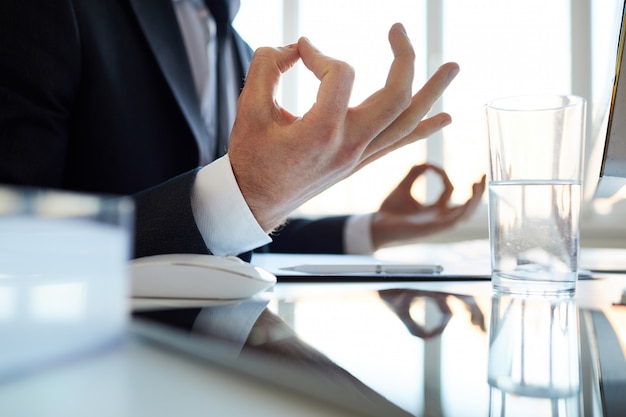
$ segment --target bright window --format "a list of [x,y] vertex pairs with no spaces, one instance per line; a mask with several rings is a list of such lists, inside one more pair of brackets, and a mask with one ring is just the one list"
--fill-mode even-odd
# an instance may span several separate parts
[[[412,0],[388,0],[382,9],[378,0],[308,0],[285,2],[285,12],[268,12],[266,1],[261,5],[253,0],[244,0],[236,24],[239,31],[252,47],[282,45],[294,42],[301,36],[306,36],[325,54],[347,62],[355,68],[356,76],[351,103],[355,105],[384,85],[392,56],[387,37],[389,29],[394,22],[403,22],[417,52],[415,88],[421,86],[426,79],[425,2]],[[301,209],[305,214],[354,213],[375,210],[388,192],[406,173],[412,165],[426,161],[426,148],[423,142],[410,146],[388,158],[383,158],[309,202]],[[297,114],[302,114],[310,108],[315,99],[318,82],[301,64],[288,74],[283,84],[281,102],[287,109]],[[279,10],[283,1],[273,1]],[[280,27],[285,35],[285,39],[279,38]]]
[[[314,199],[301,208],[302,213],[316,215],[374,211],[385,196],[413,165],[426,161],[444,166],[455,186],[454,201],[460,203],[468,197],[472,185],[488,168],[484,104],[492,99],[515,94],[551,93],[580,95],[588,99],[589,124],[587,153],[593,157],[587,164],[590,189],[595,187],[597,151],[599,142],[597,127],[605,111],[612,78],[614,48],[612,39],[617,36],[621,1],[561,0],[526,0],[522,2],[495,0],[386,0],[383,7],[379,0],[241,0],[241,8],[235,26],[252,47],[284,45],[296,41],[299,36],[306,36],[323,52],[349,63],[357,70],[352,104],[356,104],[383,84],[392,58],[387,40],[388,28],[395,22],[403,22],[417,52],[415,89],[419,88],[442,62],[457,61],[462,71],[432,111],[447,111],[453,118],[453,123],[435,136],[407,147],[378,161]],[[301,114],[309,108],[314,99],[318,84],[303,66],[298,66],[284,78],[279,100],[290,111]],[[439,183],[429,180],[414,187],[414,194],[430,202],[439,192]],[[486,233],[486,207],[481,207],[473,220],[463,227]]]

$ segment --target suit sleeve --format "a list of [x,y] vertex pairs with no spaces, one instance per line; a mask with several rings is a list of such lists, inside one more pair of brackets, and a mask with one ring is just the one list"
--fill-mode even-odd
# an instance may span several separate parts
[[209,253],[194,220],[190,199],[191,188],[197,171],[192,171],[176,177],[164,183],[134,195],[135,205],[135,257],[139,257],[167,253]]
[[344,229],[348,216],[332,216],[318,219],[292,218],[281,228],[272,234],[273,242],[258,250],[258,252],[305,253],[313,253],[340,254],[345,253],[344,234]]

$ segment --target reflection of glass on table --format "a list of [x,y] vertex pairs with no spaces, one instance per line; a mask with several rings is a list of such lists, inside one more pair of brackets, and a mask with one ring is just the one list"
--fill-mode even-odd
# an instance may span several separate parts
[[524,416],[531,415],[576,416],[580,414],[579,407],[580,381],[581,375],[577,309],[573,298],[567,297],[555,298],[494,295],[492,302],[488,375],[490,387],[490,416]]

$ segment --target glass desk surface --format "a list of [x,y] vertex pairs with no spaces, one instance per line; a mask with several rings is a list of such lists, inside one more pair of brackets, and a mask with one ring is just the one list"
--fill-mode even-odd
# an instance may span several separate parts
[[137,335],[271,383],[341,405],[365,415],[392,416],[511,416],[515,415],[552,416],[626,416],[626,362],[623,347],[613,329],[626,326],[626,307],[615,306],[610,322],[603,311],[578,308],[575,299],[519,298],[508,296],[490,297],[398,287],[379,290],[362,289],[332,293],[315,292],[309,295],[283,296],[267,293],[257,299],[231,304],[138,311],[134,312],[133,329]]

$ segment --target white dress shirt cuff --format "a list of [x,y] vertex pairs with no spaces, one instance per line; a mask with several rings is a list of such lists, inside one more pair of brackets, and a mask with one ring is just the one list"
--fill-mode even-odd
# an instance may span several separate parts
[[233,174],[228,155],[226,155],[199,170],[192,189],[191,202],[194,218],[206,245],[212,254],[220,256],[234,255],[260,247],[271,242],[271,238],[262,229],[247,205]]
[[371,224],[372,214],[362,214],[350,216],[346,222],[344,230],[344,234],[345,250],[347,254],[360,255],[369,255],[373,254],[374,250],[371,233]]

